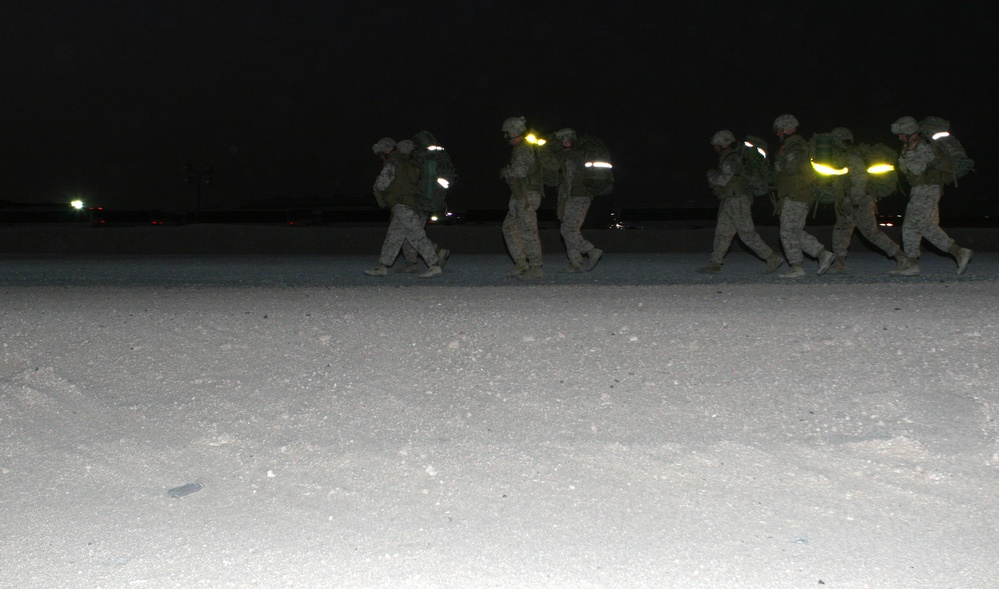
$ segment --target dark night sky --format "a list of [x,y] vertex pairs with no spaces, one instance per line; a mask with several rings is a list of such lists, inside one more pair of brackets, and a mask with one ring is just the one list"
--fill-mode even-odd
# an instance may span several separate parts
[[125,208],[185,209],[193,205],[193,190],[184,183],[183,165],[213,165],[215,184],[205,193],[207,206],[229,208],[269,198],[327,199],[332,204],[368,204],[378,164],[369,147],[382,135],[404,138],[423,128],[433,131],[451,152],[461,174],[451,208],[505,208],[508,192],[496,173],[509,157],[498,128],[507,116],[523,115],[542,133],[570,126],[602,136],[615,154],[618,204],[637,207],[713,206],[702,178],[715,159],[707,141],[718,128],[761,135],[775,143],[770,124],[783,111],[796,114],[806,135],[845,124],[860,141],[898,144],[887,128],[900,115],[948,117],[979,169],[954,195],[964,202],[993,205],[995,146],[987,139],[994,120],[995,9],[960,10],[940,3],[892,2],[834,3],[836,10],[805,2],[672,2],[668,3],[336,1],[318,2],[59,1],[5,2],[0,11],[2,135],[0,139],[0,199],[19,202],[60,201],[81,193],[92,203]]

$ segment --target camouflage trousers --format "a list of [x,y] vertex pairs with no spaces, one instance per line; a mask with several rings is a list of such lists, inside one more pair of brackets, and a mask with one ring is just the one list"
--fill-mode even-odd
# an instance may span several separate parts
[[383,243],[379,263],[386,266],[391,266],[397,258],[404,243],[408,242],[429,266],[437,265],[439,261],[433,244],[424,231],[428,215],[408,205],[398,204],[391,208],[391,218],[386,237]]
[[721,265],[736,235],[758,256],[767,261],[772,257],[774,252],[763,240],[756,231],[751,214],[752,196],[745,195],[721,199],[719,207],[712,251],[711,262]]
[[561,219],[560,233],[565,243],[567,256],[570,262],[574,264],[582,264],[582,254],[593,249],[594,245],[582,236],[581,229],[592,200],[585,197],[573,197],[569,196],[564,202]]
[[813,257],[817,257],[825,248],[816,238],[804,230],[811,205],[808,203],[796,201],[785,198],[780,213],[780,236],[784,251],[789,265],[801,264],[804,258],[803,252]]
[[955,242],[939,227],[939,202],[942,192],[940,185],[919,185],[912,187],[905,213],[902,230],[903,244],[905,253],[908,258],[918,258],[920,254],[920,245],[923,238],[942,251],[948,251]]
[[509,202],[509,209],[502,225],[502,230],[506,244],[513,261],[526,260],[530,266],[542,267],[542,249],[538,230],[537,211],[542,199],[541,193],[536,191],[529,191],[524,199],[511,198]]
[[899,252],[900,248],[892,239],[879,228],[875,214],[876,208],[873,199],[868,199],[864,204],[844,203],[836,205],[836,220],[832,232],[832,250],[838,256],[846,257],[854,230],[858,230],[863,237],[882,250],[889,256],[893,257]]

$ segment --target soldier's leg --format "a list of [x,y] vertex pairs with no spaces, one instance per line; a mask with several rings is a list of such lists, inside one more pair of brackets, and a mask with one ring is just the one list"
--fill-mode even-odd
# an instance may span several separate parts
[[404,207],[400,212],[401,222],[406,232],[406,238],[412,246],[419,254],[429,266],[439,266],[439,259],[434,245],[425,233],[426,215],[410,207]]
[[701,269],[706,271],[719,270],[737,232],[736,225],[733,218],[733,207],[735,198],[729,198],[720,200],[715,231],[714,235],[712,253],[708,268]]
[[590,199],[583,197],[569,197],[564,204],[560,232],[566,245],[566,253],[571,264],[582,265],[582,254],[593,249],[593,244],[587,241],[581,234],[581,228],[590,204]]
[[408,239],[403,242],[401,249],[402,254],[405,264],[400,271],[413,271],[419,263],[419,254],[408,240]]
[[836,204],[836,220],[832,232],[832,250],[837,257],[846,258],[853,233],[857,225],[855,216],[856,206],[852,204]]
[[875,205],[872,200],[866,205],[860,205],[854,209],[853,216],[857,228],[864,237],[877,247],[882,250],[889,256],[899,261],[904,259],[900,246],[889,237],[885,232],[881,230],[877,222]]
[[766,261],[770,261],[774,257],[774,252],[759,235],[752,220],[751,209],[752,197],[741,197],[736,199],[729,199],[734,201],[730,215],[734,228],[742,242],[748,247],[759,257]]
[[932,190],[927,191],[929,195],[927,199],[928,214],[923,233],[923,237],[932,244],[943,251],[949,251],[954,247],[955,243],[939,225],[939,203],[941,191],[939,186],[931,186]]
[[781,208],[780,219],[780,237],[789,265],[794,266],[800,266],[803,260],[802,243],[802,238],[809,208],[809,204],[796,201],[785,199]]
[[404,205],[396,205],[392,208],[390,222],[380,255],[379,262],[381,265],[387,267],[392,265],[399,253],[403,243],[406,238],[406,230],[402,223],[399,212],[406,207]]
[[906,208],[902,231],[903,239],[903,247],[907,257],[911,261],[918,260],[921,249],[921,241],[927,228],[932,221],[932,214],[936,204],[932,192],[927,190],[928,186],[915,186],[910,192],[910,197]]
[[541,268],[542,264],[542,251],[540,237],[538,229],[537,211],[541,204],[542,196],[540,192],[528,192],[524,208],[519,223],[524,250],[529,266]]
[[526,267],[526,256],[524,244],[521,237],[520,220],[524,213],[523,211],[526,201],[519,200],[512,197],[509,202],[507,214],[502,224],[502,232],[510,255],[516,264],[523,261]]

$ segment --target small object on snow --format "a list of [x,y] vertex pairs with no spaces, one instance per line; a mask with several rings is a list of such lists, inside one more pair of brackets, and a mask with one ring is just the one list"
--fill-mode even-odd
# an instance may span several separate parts
[[169,489],[168,488],[167,494],[173,498],[180,498],[197,492],[203,489],[204,485],[198,481]]

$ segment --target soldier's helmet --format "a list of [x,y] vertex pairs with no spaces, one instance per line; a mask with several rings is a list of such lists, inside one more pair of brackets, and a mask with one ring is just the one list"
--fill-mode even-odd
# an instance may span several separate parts
[[799,122],[792,114],[782,114],[775,119],[773,126],[774,132],[782,131],[786,132],[798,128]]
[[832,130],[831,134],[835,140],[843,144],[852,144],[854,140],[854,137],[851,130],[845,127],[837,127]]
[[408,139],[404,140],[400,140],[395,148],[403,155],[407,155],[413,152],[415,148],[415,143],[411,140]]
[[712,137],[710,142],[712,146],[716,146],[727,147],[736,141],[734,134],[729,130],[722,130],[715,133]]
[[919,126],[916,120],[910,116],[903,116],[898,119],[892,124],[890,129],[893,134],[909,136],[919,132]]
[[512,137],[520,135],[526,132],[526,121],[525,117],[522,116],[518,117],[511,117],[506,119],[502,124],[501,131]]
[[573,142],[577,140],[577,135],[574,129],[570,128],[563,128],[555,132],[554,137],[559,141],[569,140]]
[[378,155],[390,153],[394,148],[395,150],[397,144],[395,140],[389,137],[383,137],[374,144],[372,148],[374,153]]

